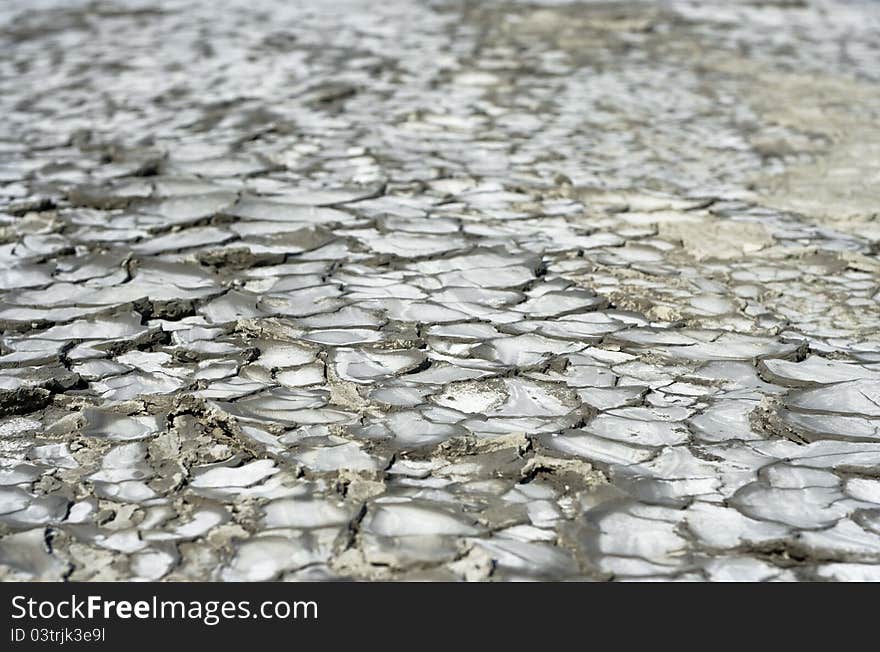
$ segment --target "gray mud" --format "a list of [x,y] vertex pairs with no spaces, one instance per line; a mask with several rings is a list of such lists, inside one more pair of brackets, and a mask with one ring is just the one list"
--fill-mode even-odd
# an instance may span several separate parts
[[880,41],[880,7],[870,2],[578,2],[249,1],[67,2],[12,0],[0,6],[0,562],[2,580],[540,579],[880,580]]

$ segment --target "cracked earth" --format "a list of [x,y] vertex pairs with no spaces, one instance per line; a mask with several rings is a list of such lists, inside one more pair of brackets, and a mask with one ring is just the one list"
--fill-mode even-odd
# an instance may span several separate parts
[[7,580],[269,580],[374,579],[479,580],[880,580],[880,40],[880,6],[864,1],[381,2],[80,2],[10,0],[0,7],[0,578]]

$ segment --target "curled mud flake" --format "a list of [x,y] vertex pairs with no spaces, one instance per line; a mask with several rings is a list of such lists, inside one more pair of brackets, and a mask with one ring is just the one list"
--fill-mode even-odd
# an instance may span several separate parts
[[848,381],[878,378],[878,371],[861,365],[822,358],[818,356],[810,356],[799,362],[776,359],[762,360],[758,366],[760,373],[773,383],[793,387],[799,387],[815,385],[828,385]]
[[238,467],[220,467],[212,468],[201,471],[195,470],[193,479],[190,481],[190,485],[197,488],[236,487],[245,487],[253,485],[273,475],[279,471],[271,460],[258,460]]
[[85,425],[82,430],[82,434],[91,437],[98,437],[116,440],[122,440],[143,439],[157,434],[162,430],[160,418],[153,416],[136,416],[128,417],[123,415],[94,408],[86,408],[83,412],[83,417],[85,421]]
[[361,527],[364,532],[385,537],[436,536],[465,536],[477,534],[479,529],[457,514],[450,511],[410,502],[400,503],[373,503],[361,523]]
[[875,418],[880,417],[880,379],[873,380],[856,380],[837,383],[828,388],[803,390],[790,395],[787,402],[792,408],[807,412],[815,412],[860,415]]
[[219,571],[219,579],[226,581],[265,581],[274,579],[282,572],[295,570],[320,561],[326,561],[329,550],[323,551],[304,535],[293,537],[284,537],[267,535],[250,539],[239,544],[231,561]]
[[358,444],[353,442],[331,445],[326,445],[313,447],[303,446],[292,457],[308,468],[318,472],[329,472],[342,470],[363,471],[377,471],[383,467],[383,461],[367,452]]

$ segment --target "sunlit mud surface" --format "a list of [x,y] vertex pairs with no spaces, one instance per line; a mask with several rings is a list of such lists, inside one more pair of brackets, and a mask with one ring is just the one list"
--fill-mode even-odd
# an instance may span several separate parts
[[531,579],[880,580],[880,220],[880,4],[854,1],[701,2],[211,1],[100,3],[6,0],[0,10],[0,578],[7,580]]

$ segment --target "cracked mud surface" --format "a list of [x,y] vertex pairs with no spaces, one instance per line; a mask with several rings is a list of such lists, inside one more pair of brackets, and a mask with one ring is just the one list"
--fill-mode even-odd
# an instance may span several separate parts
[[859,1],[554,3],[415,1],[93,3],[13,0],[0,6],[0,481],[0,578],[7,580],[533,579],[880,580],[880,139],[880,8]]

